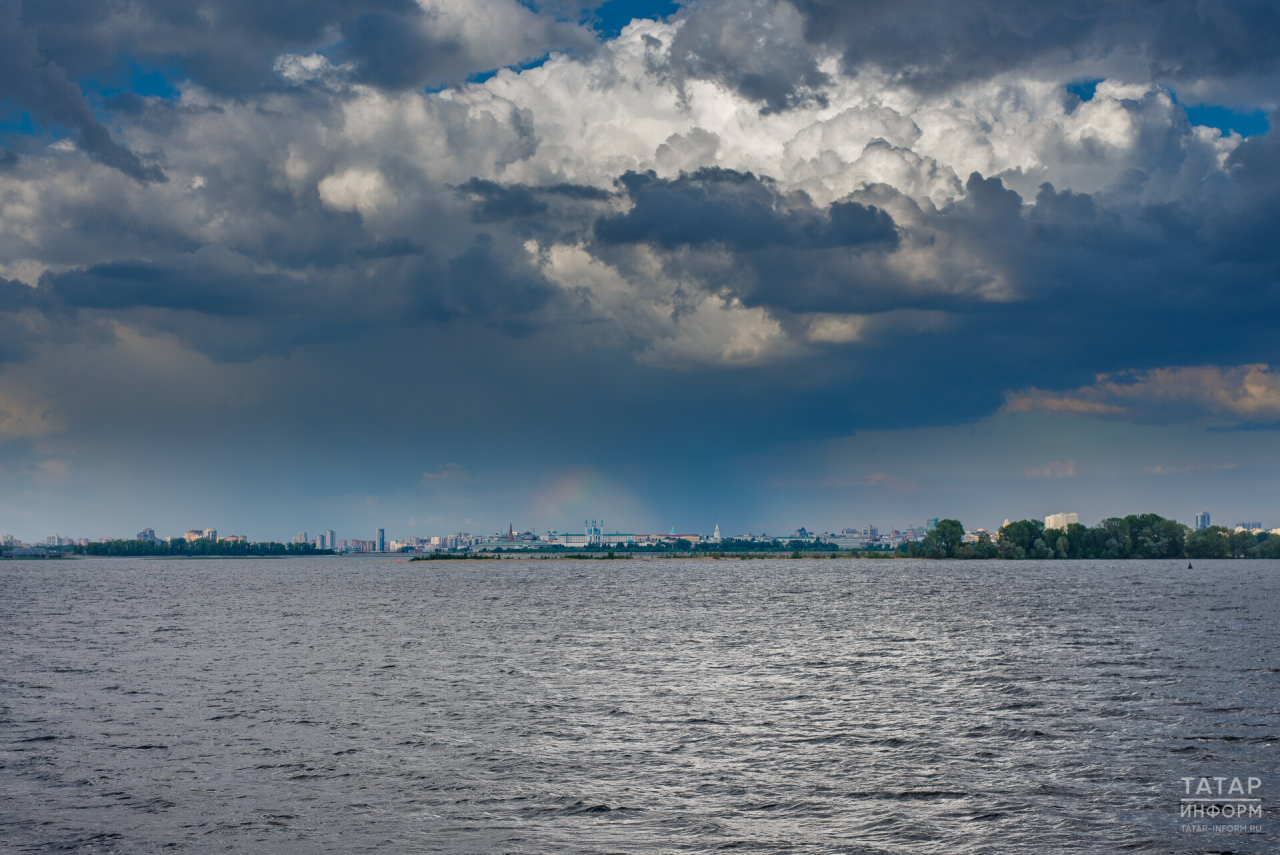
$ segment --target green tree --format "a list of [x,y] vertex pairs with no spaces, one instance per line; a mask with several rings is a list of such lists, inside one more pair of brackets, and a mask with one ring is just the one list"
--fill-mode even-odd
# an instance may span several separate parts
[[1280,558],[1280,536],[1265,534],[1261,536],[1258,544],[1255,548],[1257,552],[1256,557],[1261,558],[1265,558],[1276,559]]
[[1175,521],[1165,519],[1155,514],[1129,515],[1122,520],[1128,528],[1132,556],[1147,558],[1168,558],[1183,556],[1185,548],[1185,527]]
[[964,534],[963,526],[959,521],[952,519],[939,520],[937,525],[927,534],[921,545],[921,551],[924,557],[935,558],[947,558],[956,557],[958,549],[961,545]]
[[992,542],[990,535],[986,532],[981,532],[978,541],[974,548],[976,557],[983,559],[992,559],[1000,557],[1000,553],[995,543]]
[[1258,542],[1256,536],[1247,531],[1239,531],[1228,534],[1229,552],[1232,557],[1239,558],[1248,557],[1250,550],[1257,546]]
[[1036,541],[1044,538],[1044,527],[1042,522],[1038,520],[1021,520],[1009,523],[1001,528],[997,535],[998,541],[1002,554],[1007,558],[1020,558],[1031,554]]
[[1230,544],[1226,529],[1219,526],[1213,526],[1200,530],[1191,532],[1186,541],[1186,554],[1191,558],[1226,558],[1230,553]]

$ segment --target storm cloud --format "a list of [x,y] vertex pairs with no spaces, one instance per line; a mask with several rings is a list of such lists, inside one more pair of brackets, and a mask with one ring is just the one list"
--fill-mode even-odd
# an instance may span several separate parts
[[[602,453],[566,420],[564,401],[590,401],[590,416],[635,450],[629,466],[663,458],[667,444],[719,465],[779,442],[823,442],[868,429],[922,430],[1008,415],[1223,428],[1274,421],[1272,366],[1280,365],[1280,252],[1271,233],[1280,214],[1280,151],[1274,129],[1243,136],[1201,123],[1195,104],[1250,114],[1274,110],[1278,22],[1266,5],[1239,3],[954,3],[698,2],[661,21],[642,16],[607,39],[591,30],[591,5],[354,0],[293,4],[168,2],[40,4],[2,3],[1,94],[12,109],[0,159],[0,398],[10,412],[56,414],[22,422],[93,445],[92,398],[126,373],[152,377],[111,397],[213,381],[227,410],[199,410],[200,429],[245,417],[247,424],[287,424],[300,412],[338,436],[401,430],[354,413],[311,410],[317,400],[410,401],[427,438],[398,438],[402,450],[453,442],[450,461],[482,454],[466,409],[521,427],[519,440],[485,440],[515,460]],[[683,425],[661,407],[694,391],[712,405]],[[169,419],[196,418],[197,405],[176,396]],[[1013,467],[1020,473],[1059,458],[1054,451]],[[438,395],[467,403],[446,416]]]

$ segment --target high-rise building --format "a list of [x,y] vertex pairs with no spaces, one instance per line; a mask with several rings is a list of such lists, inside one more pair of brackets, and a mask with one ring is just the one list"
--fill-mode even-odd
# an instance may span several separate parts
[[317,549],[323,550],[329,548],[326,544],[327,532],[321,532],[317,537],[316,545]]
[[153,529],[148,527],[138,533],[136,539],[141,541],[156,542],[158,539]]
[[308,542],[308,536],[306,530],[299,532],[293,539],[293,543],[298,544],[303,544]]
[[1195,530],[1203,530],[1209,528],[1211,524],[1210,519],[1210,513],[1206,511],[1195,515],[1195,522],[1194,526]]
[[934,529],[938,526],[939,518],[933,518],[926,520],[925,525],[925,531],[928,532]]
[[386,552],[386,547],[385,530],[380,527],[377,531],[377,535],[376,540],[377,546],[376,550],[379,552]]
[[203,538],[213,541],[217,541],[217,530],[210,528],[206,528],[203,532]]
[[184,535],[184,540],[189,543],[193,542],[203,537],[203,533],[198,530],[187,530]]
[[1078,524],[1079,520],[1078,514],[1074,513],[1059,513],[1050,515],[1045,518],[1045,529],[1065,530],[1070,524]]
[[1255,521],[1248,521],[1244,522],[1237,523],[1237,530],[1242,530],[1253,532],[1257,532],[1263,530],[1261,522]]
[[336,534],[334,530],[331,529],[326,531],[326,548],[333,550],[337,550],[337,543]]

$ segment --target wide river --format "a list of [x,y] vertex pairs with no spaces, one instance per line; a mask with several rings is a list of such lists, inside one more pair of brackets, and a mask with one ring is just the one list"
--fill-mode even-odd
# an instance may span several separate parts
[[1280,562],[1127,562],[946,562],[825,560],[400,562],[359,557],[275,560],[143,560],[9,561],[0,563],[0,849],[22,852],[663,852],[712,850],[881,853],[1280,852],[1280,758]]

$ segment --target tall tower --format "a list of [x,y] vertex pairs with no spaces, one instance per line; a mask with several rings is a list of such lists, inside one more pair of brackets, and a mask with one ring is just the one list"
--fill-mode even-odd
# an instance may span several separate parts
[[376,548],[378,552],[386,552],[386,547],[385,530],[381,528],[377,529],[376,544]]

